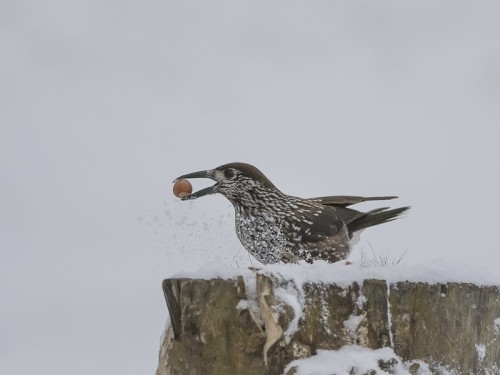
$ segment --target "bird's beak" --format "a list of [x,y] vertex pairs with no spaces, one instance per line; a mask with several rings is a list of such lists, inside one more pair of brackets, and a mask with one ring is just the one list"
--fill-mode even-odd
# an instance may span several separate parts
[[[178,177],[173,181],[174,183],[178,180],[182,179],[203,178],[209,178],[215,180],[215,170],[206,170],[204,171],[200,171],[187,174]],[[212,194],[217,192],[218,182],[215,185],[202,189],[185,197],[181,198],[181,200],[189,200],[198,198],[207,195]]]

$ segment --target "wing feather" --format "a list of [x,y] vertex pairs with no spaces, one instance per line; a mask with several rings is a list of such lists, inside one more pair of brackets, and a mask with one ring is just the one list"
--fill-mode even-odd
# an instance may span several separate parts
[[351,196],[327,196],[325,197],[321,197],[311,198],[309,199],[328,206],[339,206],[346,207],[355,204],[367,201],[388,200],[399,198],[396,196],[377,196],[373,197]]

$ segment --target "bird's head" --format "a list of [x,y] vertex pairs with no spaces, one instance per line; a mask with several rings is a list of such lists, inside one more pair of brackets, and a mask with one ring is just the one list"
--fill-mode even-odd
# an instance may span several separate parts
[[273,183],[258,169],[250,164],[236,162],[222,165],[213,169],[191,173],[180,176],[174,180],[174,182],[181,179],[204,178],[208,178],[217,182],[213,185],[198,191],[186,197],[181,200],[186,200],[195,199],[207,195],[215,193],[220,193],[234,203],[238,203],[243,197],[252,191],[263,189],[273,190],[277,190]]

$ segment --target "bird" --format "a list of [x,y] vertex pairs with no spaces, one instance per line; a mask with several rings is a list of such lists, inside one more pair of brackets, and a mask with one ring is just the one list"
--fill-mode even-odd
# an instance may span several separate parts
[[177,177],[174,182],[185,179],[208,178],[216,181],[215,185],[200,190],[180,199],[191,200],[215,193],[221,194],[231,202],[235,211],[235,223],[237,236],[244,248],[262,264],[285,263],[298,263],[302,261],[309,263],[320,260],[332,263],[347,259],[357,235],[366,228],[395,220],[411,207],[394,208],[383,207],[364,212],[354,210],[350,206],[362,202],[394,199],[399,197],[393,196],[328,196],[312,198],[301,198],[285,194],[278,189],[259,169],[249,163],[233,162],[210,169],[187,174]]

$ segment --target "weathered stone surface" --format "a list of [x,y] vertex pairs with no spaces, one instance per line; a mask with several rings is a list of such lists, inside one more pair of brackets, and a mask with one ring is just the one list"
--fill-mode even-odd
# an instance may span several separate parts
[[[345,289],[335,285],[317,284],[304,284],[303,289],[305,300],[303,316],[299,323],[299,328],[294,336],[294,340],[309,347],[312,353],[319,349],[336,349],[349,344],[359,344],[371,348],[384,347],[384,343],[388,343],[389,331],[388,323],[386,319],[387,313],[387,286],[384,281],[376,280],[365,280],[362,287],[355,283]],[[350,332],[346,327],[345,322],[351,319],[359,320],[359,324]]]
[[[355,283],[345,288],[332,284],[307,284],[296,286],[293,281],[257,274],[252,281],[256,285],[246,285],[242,278],[235,280],[207,280],[177,279],[165,280],[163,285],[171,316],[172,323],[161,348],[157,375],[179,375],[184,374],[223,375],[282,374],[286,365],[295,359],[309,357],[319,349],[338,349],[346,345],[355,344],[374,349],[391,345],[397,355],[407,361],[418,359],[433,364],[447,365],[464,374],[500,373],[497,366],[500,361],[500,327],[496,327],[494,321],[500,317],[500,293],[497,288],[454,283],[429,285],[424,283],[399,283],[388,285],[384,280],[365,280],[361,286]],[[419,365],[413,365],[413,371],[417,372]]]
[[171,328],[165,338],[160,355],[160,361],[157,374],[180,375],[184,374],[199,375],[218,374],[222,375],[245,374],[264,374],[266,369],[263,360],[263,349],[266,339],[260,327],[256,325],[251,316],[249,310],[240,310],[235,307],[240,300],[240,293],[237,289],[243,285],[235,280],[223,280],[219,279],[209,280],[178,279],[170,281],[179,289],[178,299],[181,315],[179,338],[173,339],[173,329]]
[[[415,358],[434,363],[440,363],[459,369],[465,373],[483,374],[485,368],[497,372],[500,361],[500,336],[494,322],[500,315],[500,295],[498,287],[481,287],[471,284],[454,283],[430,285],[423,283],[398,283],[391,286],[390,299],[395,352],[405,358]],[[484,359],[478,355],[483,345],[485,350]]]

